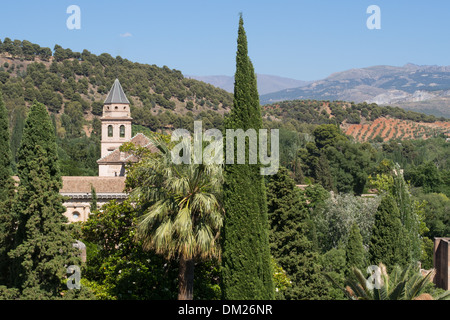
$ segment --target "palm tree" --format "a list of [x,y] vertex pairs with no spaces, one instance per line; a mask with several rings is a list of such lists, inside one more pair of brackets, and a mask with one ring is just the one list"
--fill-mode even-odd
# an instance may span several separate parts
[[168,144],[161,139],[152,138],[152,143],[158,148],[159,152],[145,157],[137,164],[132,167],[128,174],[131,180],[136,182],[136,186],[131,193],[131,198],[145,210],[137,227],[137,237],[143,241],[144,249],[152,249],[156,252],[165,255],[166,259],[179,258],[179,285],[178,300],[191,300],[193,296],[194,267],[196,259],[220,258],[220,252],[218,238],[223,221],[223,211],[220,204],[220,198],[222,182],[222,166],[214,164],[209,165],[199,164],[173,164]]
[[[450,299],[450,291],[447,291],[433,298],[430,294],[426,293],[430,279],[434,275],[434,271],[430,271],[424,276],[419,271],[414,269],[411,265],[403,269],[398,266],[395,266],[389,276],[385,266],[381,262],[379,266],[380,272],[379,287],[371,287],[361,271],[355,267],[352,268],[353,275],[347,278],[345,282],[346,287],[342,289],[347,298],[354,300],[446,300]],[[331,277],[325,275],[335,286],[340,287]]]

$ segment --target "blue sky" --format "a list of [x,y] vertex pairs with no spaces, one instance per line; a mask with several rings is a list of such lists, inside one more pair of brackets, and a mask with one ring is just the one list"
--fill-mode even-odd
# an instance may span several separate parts
[[[243,13],[249,44],[249,53],[257,73],[277,75],[302,80],[317,80],[339,71],[376,65],[392,65],[399,66],[409,63],[424,65],[450,65],[450,0],[417,1],[413,0],[302,0],[146,0],[130,0],[126,1],[108,0],[51,0],[31,1],[1,1],[0,38],[27,40],[53,49],[55,44],[81,52],[84,48],[98,55],[105,52],[137,62],[168,66],[189,75],[233,75],[235,70],[235,55],[239,12]],[[67,7],[73,4],[81,8],[81,30],[70,30],[65,26],[70,14],[66,14]],[[369,5],[378,5],[381,10],[381,30],[370,30],[365,26],[370,14],[365,13]]]

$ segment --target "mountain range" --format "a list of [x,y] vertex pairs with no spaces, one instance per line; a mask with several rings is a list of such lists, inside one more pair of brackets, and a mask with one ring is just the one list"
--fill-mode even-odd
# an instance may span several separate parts
[[[335,73],[324,79],[310,82],[265,75],[258,75],[258,81],[261,104],[268,104],[281,101],[303,99],[340,101],[376,103],[380,105],[398,106],[405,109],[442,117],[450,118],[450,66],[418,65],[410,63],[400,67],[383,65],[365,68],[353,69]],[[232,84],[232,78],[225,81],[226,77],[217,76],[213,77],[196,77],[196,79],[207,82],[231,92],[230,81]],[[274,90],[283,86],[285,87],[277,91]],[[296,82],[300,84],[295,86]]]
[[[257,79],[258,91],[260,95],[264,95],[280,91],[289,88],[298,88],[307,85],[311,82],[276,76],[263,74],[257,74]],[[186,75],[186,77],[205,82],[225,90],[232,93],[234,89],[234,76],[215,75],[217,76],[200,76]]]

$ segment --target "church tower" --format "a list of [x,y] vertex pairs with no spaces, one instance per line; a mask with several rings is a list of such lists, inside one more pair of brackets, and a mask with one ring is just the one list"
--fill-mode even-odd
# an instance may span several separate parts
[[125,142],[130,140],[132,136],[132,119],[130,115],[130,103],[126,96],[118,79],[116,79],[104,103],[103,111],[103,115],[101,119],[102,126],[101,145],[101,158],[102,158],[121,146]]
[[123,154],[118,148],[124,143],[128,141],[132,138],[132,119],[130,115],[130,103],[126,96],[118,79],[116,79],[104,103],[103,112],[101,119],[101,157],[97,162],[99,165],[99,176],[123,176],[125,173]]

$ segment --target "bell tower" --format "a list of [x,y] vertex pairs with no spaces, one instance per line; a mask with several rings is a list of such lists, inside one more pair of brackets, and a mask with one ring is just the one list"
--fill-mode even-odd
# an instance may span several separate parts
[[101,130],[101,158],[105,157],[108,154],[121,146],[125,142],[131,140],[132,128],[131,130],[132,119],[130,113],[130,103],[126,96],[118,79],[116,79],[105,101],[104,100],[103,114],[101,118],[102,129]]

